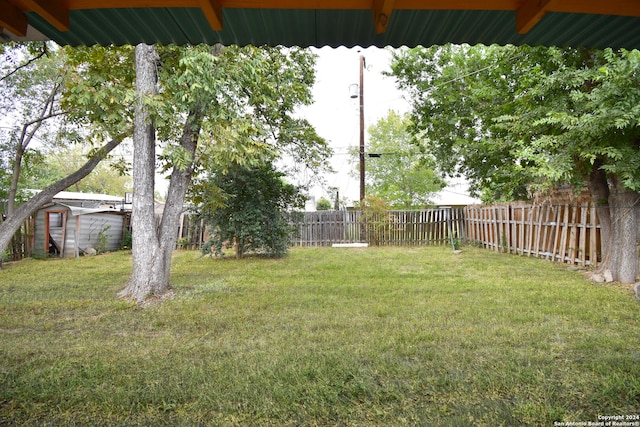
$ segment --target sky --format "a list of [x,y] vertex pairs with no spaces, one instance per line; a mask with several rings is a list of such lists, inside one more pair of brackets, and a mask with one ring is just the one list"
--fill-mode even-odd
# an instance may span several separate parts
[[[359,83],[360,63],[360,55],[365,57],[366,69],[363,76],[364,98],[365,147],[369,139],[366,129],[393,110],[403,113],[409,111],[409,105],[402,92],[397,89],[393,78],[384,76],[382,72],[389,71],[392,54],[391,50],[376,48],[349,48],[342,47],[335,49],[326,47],[312,50],[318,55],[316,67],[316,83],[313,88],[314,104],[299,110],[299,114],[307,119],[315,128],[318,134],[329,142],[334,151],[331,163],[336,173],[326,177],[327,186],[339,188],[341,199],[345,198],[351,201],[359,199],[358,163],[348,154],[350,149],[359,147],[359,100],[349,98],[349,85]],[[316,187],[311,190],[311,196],[316,198],[325,197],[333,200],[335,194],[329,194],[322,188]]]

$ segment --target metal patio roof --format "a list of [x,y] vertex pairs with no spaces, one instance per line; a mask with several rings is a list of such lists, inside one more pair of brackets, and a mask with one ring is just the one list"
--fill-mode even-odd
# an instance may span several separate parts
[[425,46],[448,43],[516,44],[627,48],[640,48],[640,0],[340,0],[38,0],[0,0],[0,25],[5,39],[51,39],[62,45],[115,45],[140,43],[177,44],[215,43],[244,45],[325,46]]

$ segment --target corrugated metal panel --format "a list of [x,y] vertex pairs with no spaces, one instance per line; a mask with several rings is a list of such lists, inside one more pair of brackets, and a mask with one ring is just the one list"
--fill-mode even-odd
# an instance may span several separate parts
[[323,46],[409,46],[457,43],[556,45],[563,46],[640,48],[640,18],[581,14],[549,13],[526,35],[517,34],[515,27],[515,11],[485,11],[397,10],[393,12],[387,32],[379,35],[374,32],[371,10],[292,10],[270,9],[223,9],[223,31],[215,32],[211,29],[201,10],[197,8],[134,9],[75,10],[70,12],[71,31],[61,33],[35,13],[28,13],[30,25],[59,43],[72,45],[157,43],[161,44],[214,43],[246,45]]
[[[106,250],[119,250],[122,233],[123,219],[122,215],[107,213],[97,213],[93,214],[82,215],[78,217],[70,217],[67,233],[69,237],[65,247],[65,256],[75,256],[75,242],[74,235],[78,240],[78,248],[82,250],[89,248],[96,248],[99,242],[99,233],[109,227],[105,232],[108,237],[108,244]],[[76,218],[79,218],[79,233],[75,234],[75,226]]]
[[[70,207],[60,204],[55,204],[47,208],[39,210],[36,214],[35,219],[34,242],[34,256],[40,257],[45,256],[45,242],[49,240],[45,233],[45,216],[47,212],[67,210],[67,217],[64,244],[64,257],[76,257],[76,240],[80,253],[90,247],[95,248],[98,243],[99,233],[107,227],[108,243],[106,250],[119,250],[124,223],[123,216],[116,212],[105,212],[101,210],[94,210]],[[58,245],[62,246],[63,227],[50,224],[50,233]],[[76,223],[79,226],[77,230]]]

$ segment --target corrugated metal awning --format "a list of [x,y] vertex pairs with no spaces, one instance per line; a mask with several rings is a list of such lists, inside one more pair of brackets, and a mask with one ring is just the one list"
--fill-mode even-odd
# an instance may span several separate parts
[[101,208],[90,208],[71,206],[67,205],[63,203],[59,203],[57,204],[68,208],[72,217],[86,215],[102,213],[121,215],[124,213],[115,209]]
[[[177,44],[215,43],[244,45],[325,46],[427,46],[449,42],[460,43],[554,45],[563,46],[640,48],[640,1],[618,0],[601,1],[549,0],[478,0],[473,2],[448,0],[345,0],[341,1],[291,0],[250,0],[123,1],[57,0],[38,2],[22,0],[0,0],[0,26],[25,33],[31,29],[26,38],[37,38],[38,33],[61,44],[76,45],[115,45],[140,43]],[[7,10],[19,15],[11,22]],[[175,7],[134,7],[153,4]]]

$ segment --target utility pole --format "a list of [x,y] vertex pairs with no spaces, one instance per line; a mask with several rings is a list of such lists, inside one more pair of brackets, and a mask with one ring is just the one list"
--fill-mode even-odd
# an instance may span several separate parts
[[364,81],[363,77],[365,65],[365,58],[362,54],[360,57],[360,72],[359,91],[360,113],[360,131],[359,154],[360,184],[360,201],[361,207],[365,196],[365,140],[364,117]]

